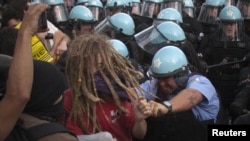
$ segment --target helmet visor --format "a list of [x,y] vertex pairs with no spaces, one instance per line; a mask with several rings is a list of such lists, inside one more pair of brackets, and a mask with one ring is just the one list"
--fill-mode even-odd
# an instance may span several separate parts
[[184,9],[183,7],[184,12],[188,14],[190,17],[195,18],[194,13],[194,8],[189,7],[185,7]]
[[182,1],[166,1],[168,2],[164,2],[161,6],[161,10],[162,10],[166,8],[172,8],[176,9],[182,16],[181,12],[182,14]]
[[157,17],[157,16],[159,12],[161,7],[161,3],[146,2],[144,2],[143,5],[141,13],[141,17],[142,16],[153,18]]
[[141,9],[141,3],[133,3],[132,5],[131,14],[133,14],[140,15]]
[[104,10],[102,8],[98,7],[92,7],[94,6],[90,7],[89,5],[88,9],[89,8],[93,15],[95,21],[102,21],[103,20],[105,15],[104,14]]
[[242,37],[241,36],[243,31],[242,30],[243,26],[242,28],[242,21],[228,22],[223,22],[223,20],[220,24],[220,34],[219,34],[220,36],[219,41],[241,41],[242,39]]
[[57,23],[64,22],[68,21],[68,13],[67,9],[66,9],[64,4],[59,4],[61,5],[53,5],[49,6],[52,7],[47,11],[50,12],[53,17],[53,20]]
[[163,36],[161,34],[155,27],[156,26],[151,26],[146,29],[138,33],[134,36],[137,43],[142,49],[148,53],[153,55],[154,54],[161,48],[167,45],[168,45],[167,39]]
[[109,19],[111,17],[109,17],[107,18],[106,18],[96,26],[95,25],[94,31],[98,33],[106,34],[107,35],[111,38],[115,38],[120,39],[120,38],[126,36],[124,37],[128,37],[126,35],[122,33],[123,32],[118,30],[120,29],[115,29],[115,27],[110,23]]
[[218,22],[219,7],[210,6],[206,5],[203,4],[199,15],[198,17],[198,21],[209,24],[217,24]]

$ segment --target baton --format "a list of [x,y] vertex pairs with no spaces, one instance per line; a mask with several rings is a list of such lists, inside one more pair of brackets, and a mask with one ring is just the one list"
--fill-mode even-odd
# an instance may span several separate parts
[[247,60],[244,58],[242,60],[238,60],[225,63],[216,64],[212,65],[209,65],[208,68],[209,69],[215,68],[223,66],[230,65],[238,63],[241,63]]

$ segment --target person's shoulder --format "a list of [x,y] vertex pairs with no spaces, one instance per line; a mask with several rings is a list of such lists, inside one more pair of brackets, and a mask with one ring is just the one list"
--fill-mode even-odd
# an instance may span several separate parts
[[210,84],[210,80],[205,76],[201,74],[193,74],[195,75],[191,75],[189,78],[189,83],[200,82],[204,83],[205,85],[205,82],[209,82]]

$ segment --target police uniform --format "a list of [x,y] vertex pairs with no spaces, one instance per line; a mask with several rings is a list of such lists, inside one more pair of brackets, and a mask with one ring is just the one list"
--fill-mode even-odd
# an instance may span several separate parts
[[[175,141],[207,141],[207,124],[214,124],[216,121],[217,114],[219,110],[219,102],[216,91],[213,86],[208,79],[200,75],[194,74],[189,74],[186,81],[181,81],[182,84],[178,83],[178,90],[177,90],[171,94],[166,94],[165,100],[163,97],[160,102],[170,99],[177,94],[182,90],[186,88],[190,88],[195,89],[202,93],[205,98],[202,102],[195,106],[191,109],[187,111],[169,113],[160,117],[151,117],[147,119],[148,129],[147,133],[143,141],[153,141],[151,140],[164,141],[168,140]],[[159,96],[161,92],[158,90],[157,85],[156,79],[153,79],[153,82],[146,82],[140,86],[148,92],[157,93],[157,96]],[[146,95],[147,98],[152,99],[149,95]]]

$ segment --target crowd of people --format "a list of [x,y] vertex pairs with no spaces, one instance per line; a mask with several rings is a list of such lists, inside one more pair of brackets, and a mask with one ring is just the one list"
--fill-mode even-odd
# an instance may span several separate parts
[[[207,141],[208,125],[250,125],[250,64],[250,36],[249,32],[250,10],[250,1],[246,0],[89,0],[1,0],[0,57],[0,125],[0,141],[26,141],[31,140],[48,141],[52,140],[73,141],[167,141]],[[43,134],[42,126],[49,130]]]

